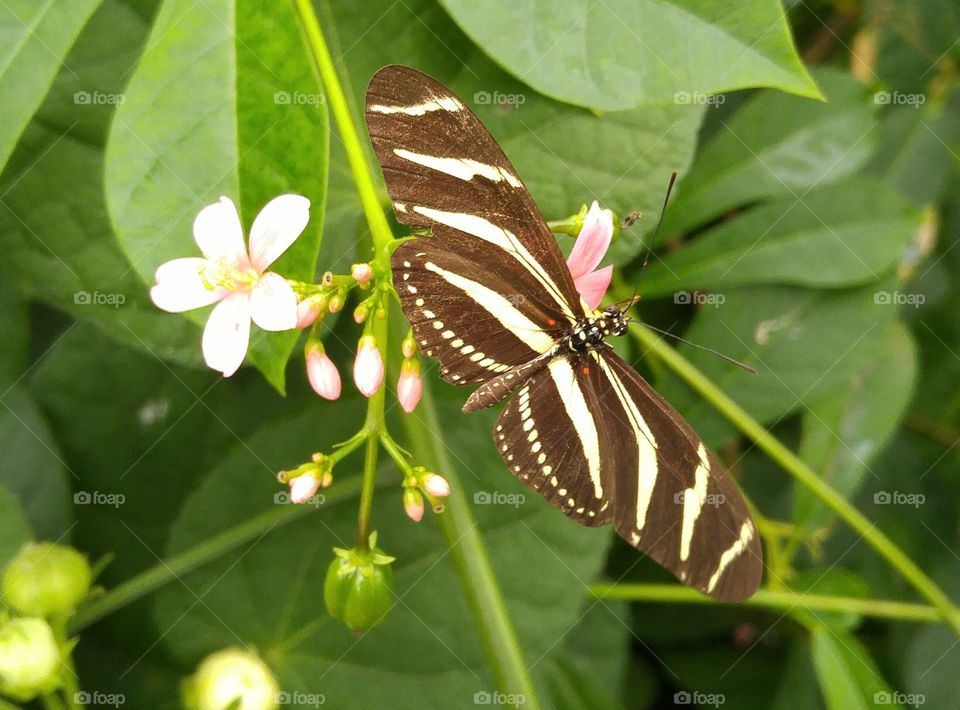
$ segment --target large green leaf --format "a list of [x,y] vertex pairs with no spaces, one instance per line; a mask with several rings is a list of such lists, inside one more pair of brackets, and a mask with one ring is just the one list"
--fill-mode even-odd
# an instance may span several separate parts
[[752,86],[771,86],[812,98],[820,94],[797,56],[780,3],[775,0],[752,0],[739,4],[734,11],[721,3],[706,4],[688,0],[623,0],[520,3],[503,0],[481,3],[464,0],[440,0],[467,34],[506,70],[541,93],[569,103],[606,110],[626,109],[643,104],[663,104],[702,100],[707,94]]
[[[909,331],[900,321],[894,321],[872,332],[860,346],[882,355],[865,362],[862,368],[848,372],[846,381],[837,383],[835,389],[817,400],[808,402],[804,411],[800,456],[818,472],[821,477],[843,496],[849,499],[864,479],[877,478],[871,467],[871,463],[895,431],[909,402],[914,385],[917,365],[915,347]],[[823,525],[833,518],[832,512],[806,488],[797,484],[794,493],[793,519],[804,532]],[[881,488],[881,482],[875,479],[874,484]]]
[[4,335],[4,346],[0,353],[0,395],[21,378],[26,369],[29,344],[29,319],[26,302],[19,291],[15,279],[6,266],[0,266],[0,330]]
[[848,286],[879,278],[897,262],[920,222],[920,214],[884,183],[856,178],[809,192],[799,198],[789,197],[765,204],[733,220],[722,223],[680,250],[668,254],[645,273],[640,285],[642,295],[656,296],[701,288],[716,291],[740,285],[781,283],[814,287]]
[[[29,127],[0,182],[4,208],[0,210],[0,238],[10,270],[24,294],[67,312],[79,321],[93,323],[118,340],[180,362],[200,365],[195,325],[184,320],[167,316],[150,303],[144,283],[136,276],[114,240],[103,193],[102,143],[115,105],[75,105],[72,94],[86,86],[114,96],[121,92],[129,67],[137,61],[148,28],[142,18],[119,0],[107,0],[94,15],[75,45],[48,98]],[[93,302],[95,293],[124,300],[121,306]]]
[[71,531],[73,519],[71,500],[70,472],[53,434],[26,388],[18,385],[0,398],[0,451],[4,452],[3,465],[0,469],[0,484],[19,497],[23,512],[40,539],[61,540]]
[[[169,651],[187,665],[214,649],[236,643],[237,636],[256,646],[280,677],[281,687],[289,692],[322,693],[330,706],[416,708],[427,705],[470,706],[475,693],[495,691],[455,568],[433,521],[414,524],[402,512],[398,477],[392,465],[382,466],[374,516],[381,548],[398,558],[394,564],[397,601],[386,622],[358,639],[324,612],[321,589],[333,546],[351,546],[355,529],[357,499],[321,505],[319,510],[182,578],[183,584],[169,585],[157,595],[157,619]],[[484,413],[472,425],[446,430],[445,443],[461,470],[467,499],[475,501],[475,513],[528,661],[538,673],[580,616],[587,583],[599,573],[608,532],[577,527],[507,473],[489,440],[492,413]],[[170,552],[181,551],[230,525],[271,507],[279,487],[263,468],[284,468],[347,437],[362,419],[361,403],[356,398],[338,403],[337,416],[323,419],[313,412],[272,423],[217,465],[186,505],[172,532]],[[334,478],[359,476],[357,456],[340,464]],[[442,422],[459,416],[460,393],[441,408]],[[494,492],[512,504],[485,504]]]
[[[672,170],[684,172],[691,160],[704,107],[681,105],[597,114],[553,101],[537,94],[495,66],[464,36],[434,0],[412,0],[402,3],[376,0],[363,4],[341,2],[326,8],[339,45],[348,49],[349,86],[358,110],[370,75],[386,63],[407,63],[441,80],[466,101],[500,143],[548,219],[562,218],[578,210],[581,204],[596,198],[622,215],[634,210],[656,215]],[[616,264],[634,258],[642,249],[641,228],[625,230],[608,255]],[[512,104],[497,104],[487,100],[494,94],[516,98]],[[331,174],[332,191],[345,176],[334,170]],[[573,240],[561,237],[565,250]],[[371,27],[370,15],[380,18]]]
[[815,186],[832,182],[855,171],[869,158],[875,142],[873,116],[877,108],[869,91],[847,74],[823,69],[816,76],[828,99],[826,103],[815,102],[774,92],[763,92],[748,101],[702,148],[688,176],[679,183],[676,194],[664,218],[663,231],[667,234],[685,231],[729,210],[751,202],[776,196],[799,196]]
[[[198,4],[187,0],[167,0],[160,9],[143,57],[126,90],[126,100],[117,110],[107,150],[106,181],[109,208],[121,246],[144,283],[151,283],[156,266],[170,259],[197,254],[190,225],[200,208],[225,194],[238,203],[247,229],[261,206],[284,191],[302,194],[311,199],[311,225],[272,269],[294,279],[311,279],[314,275],[325,197],[328,140],[326,106],[306,54],[292,5],[286,3],[264,4],[248,0],[220,0]],[[252,340],[251,359],[275,387],[282,391],[284,365],[299,335],[294,331],[269,335],[260,333]]]
[[[877,303],[877,293],[894,291],[893,285],[885,281],[854,289],[831,291],[820,291],[778,287],[741,288],[725,292],[726,300],[719,306],[702,306],[685,336],[693,342],[706,345],[755,367],[758,374],[751,374],[710,354],[684,345],[679,348],[692,362],[752,415],[764,423],[774,422],[794,411],[833,392],[839,383],[848,381],[850,372],[859,370],[865,361],[876,357],[876,352],[862,345],[870,334],[896,315],[896,306]],[[732,426],[689,387],[671,374],[657,387],[707,441],[714,444],[721,443],[733,433]]]
[[[3,48],[0,58],[0,103],[4,108],[4,118],[0,125],[0,171],[4,167],[22,132],[41,103],[76,37],[99,4],[101,0],[73,0],[66,2],[27,0],[5,0],[0,6],[0,36]],[[77,103],[88,104],[105,95],[92,88],[76,95]]]
[[880,674],[876,664],[856,637],[847,632],[823,625],[818,625],[811,632],[812,657],[826,705],[829,710],[867,710],[878,705],[896,708],[902,707]]

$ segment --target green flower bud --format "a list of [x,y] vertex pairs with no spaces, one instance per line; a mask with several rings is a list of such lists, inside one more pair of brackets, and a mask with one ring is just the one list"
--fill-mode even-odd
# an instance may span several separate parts
[[380,623],[386,616],[392,606],[392,569],[390,565],[394,559],[376,547],[376,533],[371,535],[370,548],[355,548],[351,550],[333,549],[337,556],[329,567],[324,588],[324,596],[327,609],[331,616],[341,620],[355,633],[361,633]]
[[24,545],[6,569],[3,579],[3,592],[5,603],[18,613],[29,616],[49,617],[72,611],[88,596],[92,580],[91,568],[85,557],[73,548],[49,543],[31,543]]
[[182,693],[184,706],[190,710],[223,710],[228,707],[234,710],[272,710],[278,707],[279,687],[271,671],[258,656],[241,648],[229,648],[207,656],[200,664],[194,675],[183,682]]
[[42,618],[13,618],[0,627],[0,692],[21,701],[29,701],[38,695],[52,692],[61,685],[61,677],[59,672],[60,652],[50,625]]

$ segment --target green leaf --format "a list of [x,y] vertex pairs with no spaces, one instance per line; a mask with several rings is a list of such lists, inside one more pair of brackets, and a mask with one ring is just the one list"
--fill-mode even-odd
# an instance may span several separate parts
[[[0,6],[0,34],[3,38],[3,52],[0,61],[0,103],[4,108],[4,119],[0,124],[0,171],[5,166],[22,132],[41,103],[76,37],[99,4],[101,0],[74,0],[65,3],[52,0],[5,0]],[[81,103],[94,100],[92,92],[77,95],[76,100]]]
[[847,74],[832,70],[822,70],[815,74],[828,100],[825,104],[773,92],[763,92],[750,99],[702,148],[688,176],[681,181],[664,219],[663,232],[667,235],[685,231],[727,211],[751,202],[778,196],[800,197],[806,190],[835,181],[854,172],[870,157],[875,141],[873,117],[877,107],[867,89]]
[[854,635],[823,625],[818,625],[811,631],[811,645],[813,661],[826,705],[829,710],[867,710],[878,705],[897,708],[901,707],[880,674],[876,664]]
[[719,4],[712,5],[683,0],[665,2],[620,0],[532,3],[499,2],[476,3],[465,0],[440,0],[464,31],[503,68],[541,93],[569,103],[606,110],[626,109],[643,104],[663,104],[702,100],[708,94],[752,86],[771,86],[809,97],[819,97],[818,90],[797,56],[780,3],[773,0],[755,0],[737,5],[735,13]]
[[0,485],[0,574],[5,569],[7,565],[24,543],[33,539],[33,535],[20,507],[18,497]]
[[[756,368],[757,374],[746,372],[711,354],[682,345],[680,351],[754,417],[764,423],[773,422],[829,394],[854,371],[876,357],[876,352],[862,345],[874,329],[879,329],[896,315],[896,306],[877,303],[877,293],[895,291],[891,279],[854,289],[819,291],[779,287],[740,288],[728,291],[722,304],[700,307],[693,324],[683,336],[695,343],[706,345]],[[733,434],[732,426],[686,385],[671,374],[657,388],[686,418],[708,443],[720,444]]]
[[19,386],[3,395],[0,411],[0,451],[4,451],[4,461],[0,471],[0,484],[19,497],[23,512],[40,539],[62,541],[72,528],[73,518],[70,500],[71,493],[70,472],[53,434],[26,388]]
[[920,214],[887,185],[877,181],[855,178],[833,185],[819,188],[797,198],[789,197],[768,203],[715,227],[680,250],[668,254],[645,274],[641,283],[641,293],[646,296],[659,296],[683,290],[707,289],[714,291],[741,285],[778,283],[815,287],[848,286],[877,279],[897,262],[920,222]]
[[[313,279],[325,200],[328,139],[326,107],[304,49],[292,6],[286,3],[263,4],[249,0],[218,0],[199,5],[189,0],[170,0],[161,6],[140,64],[129,83],[125,102],[117,109],[106,156],[106,183],[109,207],[120,244],[142,281],[152,284],[155,268],[166,260],[198,254],[192,235],[192,222],[199,209],[225,194],[238,203],[247,230],[258,212],[273,196],[292,191],[311,199],[311,222],[299,240],[270,268],[292,279]],[[252,340],[250,359],[282,393],[284,365],[298,338],[298,331],[272,334],[258,333]],[[206,314],[191,314],[198,323]]]
[[[846,568],[832,567],[815,567],[802,570],[790,579],[790,588],[796,592],[832,596],[867,599],[871,597],[870,588],[859,574]],[[809,627],[819,624],[827,625],[834,629],[845,630],[852,630],[862,622],[861,615],[851,612],[826,612],[809,610],[801,601],[790,610],[791,615]]]
[[[104,197],[102,143],[115,105],[75,105],[72,95],[83,87],[96,87],[105,94],[119,95],[129,69],[139,55],[147,29],[142,19],[119,0],[106,0],[90,21],[66,60],[70,68],[62,70],[49,97],[26,132],[0,183],[5,209],[0,210],[0,242],[22,293],[66,312],[79,321],[95,324],[114,338],[138,348],[186,364],[201,365],[196,325],[160,312],[149,299],[146,287],[132,270],[113,237]],[[120,306],[93,302],[97,294],[124,303]],[[109,61],[105,61],[103,48],[109,48]]]
[[[704,109],[694,105],[676,105],[597,114],[542,97],[502,71],[471,43],[432,0],[412,0],[402,3],[376,0],[364,4],[340,3],[328,6],[328,27],[335,28],[337,44],[349,49],[349,87],[359,113],[368,78],[385,63],[404,63],[419,68],[445,83],[472,108],[503,148],[548,220],[565,217],[596,198],[623,216],[633,210],[657,215],[672,170],[683,172],[690,163]],[[607,256],[616,264],[635,258],[642,248],[642,228],[625,230]],[[494,94],[519,98],[512,104],[494,104],[486,99]],[[334,169],[331,176],[333,192],[347,177]],[[562,249],[572,248],[573,239],[560,236]],[[380,19],[371,27],[371,14]]]
[[[911,333],[898,319],[873,331],[861,346],[882,356],[867,360],[860,369],[847,372],[846,382],[838,382],[834,390],[817,400],[808,401],[802,420],[802,435],[799,454],[832,487],[846,498],[851,498],[864,479],[873,478],[876,486],[883,487],[870,466],[896,430],[912,395],[917,371],[917,354]],[[802,530],[797,534],[807,534],[833,520],[833,514],[803,486],[795,485],[793,507],[793,521]]]
[[3,334],[4,346],[0,353],[0,393],[4,392],[21,378],[27,366],[29,342],[29,319],[27,304],[18,290],[15,279],[6,266],[0,266],[0,330]]
[[[394,557],[395,605],[385,622],[358,639],[324,612],[320,592],[334,546],[350,547],[355,531],[356,500],[320,505],[318,510],[249,546],[185,576],[182,584],[170,585],[157,594],[157,623],[167,629],[166,646],[182,663],[191,664],[210,650],[236,642],[234,633],[259,649],[289,692],[325,693],[328,706],[418,708],[434,702],[444,705],[469,706],[475,694],[495,690],[454,566],[433,520],[414,525],[402,512],[398,477],[391,463],[381,467],[374,514],[379,546]],[[586,584],[598,574],[609,535],[574,525],[507,473],[489,440],[492,413],[475,416],[470,426],[450,428],[444,441],[464,471],[467,499],[475,502],[475,513],[527,658],[545,658],[581,615]],[[272,507],[279,485],[263,470],[289,466],[349,436],[362,419],[363,402],[355,395],[338,403],[335,417],[310,412],[268,425],[214,469],[186,505],[171,534],[170,552],[183,550],[240,519]],[[358,455],[339,464],[333,478],[358,476]],[[444,422],[459,416],[460,392],[441,409]],[[201,606],[189,590],[205,590]],[[495,491],[503,504],[485,504]],[[416,653],[409,652],[415,638]]]

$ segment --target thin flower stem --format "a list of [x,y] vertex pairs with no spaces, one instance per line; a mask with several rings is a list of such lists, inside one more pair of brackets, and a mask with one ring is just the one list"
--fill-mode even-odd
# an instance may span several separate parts
[[[376,481],[377,458],[382,434],[385,430],[384,416],[386,384],[382,382],[377,391],[369,398],[366,419],[364,427],[367,436],[362,487],[357,532],[357,547],[368,548],[371,529],[371,522],[373,499]],[[381,350],[382,355],[388,343],[388,331],[386,319],[378,319],[374,313],[370,314],[371,332]]]
[[896,569],[917,591],[940,611],[941,618],[960,637],[960,613],[949,598],[908,556],[861,513],[822,479],[802,460],[768,431],[716,385],[673,348],[669,346],[651,330],[639,323],[632,323],[629,329],[639,343],[657,356],[769,456],[828,506]]
[[[147,595],[168,583],[213,560],[246,542],[256,539],[277,527],[288,524],[314,511],[314,507],[307,505],[278,505],[275,510],[268,510],[159,563],[153,567],[124,582],[100,597],[80,608],[67,625],[67,635],[73,636],[102,618]],[[324,493],[326,505],[355,496],[361,485],[358,478],[349,478],[335,484]]]
[[[815,612],[842,612],[880,618],[929,623],[943,622],[942,612],[937,607],[904,602],[760,589],[750,599],[738,603],[744,606],[790,611],[794,609]],[[590,586],[590,593],[596,598],[645,602],[712,605],[725,605],[720,601],[706,596],[688,587],[664,584],[614,584],[598,583]]]

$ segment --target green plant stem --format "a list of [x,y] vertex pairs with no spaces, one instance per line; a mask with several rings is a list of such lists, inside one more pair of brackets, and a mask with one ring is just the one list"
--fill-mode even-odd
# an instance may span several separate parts
[[[503,693],[524,695],[524,708],[537,710],[539,706],[515,632],[510,621],[484,546],[452,468],[443,453],[442,446],[432,438],[432,432],[439,431],[429,392],[425,392],[420,407],[431,422],[427,428],[415,425],[416,417],[405,417],[412,436],[421,444],[421,451],[434,453],[435,463],[448,479],[453,490],[447,502],[447,512],[440,517],[442,529],[459,574],[460,580],[471,607],[495,677]],[[375,255],[375,271],[389,275],[389,254],[394,242],[388,221],[382,210],[372,176],[331,57],[310,0],[294,0],[309,48],[312,53],[345,148],[367,221],[373,236]]]
[[630,325],[632,333],[642,345],[657,356],[769,456],[828,506],[896,569],[917,591],[940,611],[942,619],[960,636],[960,614],[949,598],[911,559],[870,521],[816,474],[808,465],[768,431],[678,352],[667,344],[651,330],[639,323]]
[[[367,548],[369,544],[373,500],[375,488],[378,453],[382,434],[385,429],[384,415],[386,386],[384,382],[369,399],[364,430],[367,436],[356,544],[360,548]],[[386,319],[380,320],[371,314],[373,320],[371,331],[383,355],[387,348],[389,336]]]
[[[902,602],[760,589],[750,599],[737,603],[746,606],[789,611],[795,608],[808,611],[853,613],[865,616],[908,621],[938,623],[943,621],[943,614],[938,608],[926,605]],[[724,605],[724,603],[686,587],[666,584],[612,584],[598,583],[590,586],[590,593],[597,598],[644,602],[714,605]]]
[[[307,505],[278,505],[275,510],[269,510],[224,531],[164,561],[126,581],[90,603],[80,608],[67,625],[67,634],[73,636],[102,618],[147,595],[171,581],[217,558],[248,541],[258,538],[275,528],[294,521],[316,509]],[[335,502],[355,495],[360,487],[360,479],[350,478],[337,483],[325,492],[325,503]]]
[[449,554],[459,574],[495,679],[503,693],[523,696],[525,710],[537,710],[539,705],[524,658],[475,520],[471,512],[457,473],[439,437],[441,428],[430,392],[426,388],[419,406],[420,417],[409,416],[404,418],[408,437],[418,456],[424,458],[426,464],[441,472],[450,484],[451,493],[445,500],[445,511],[437,517],[449,545]]

